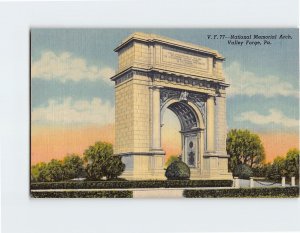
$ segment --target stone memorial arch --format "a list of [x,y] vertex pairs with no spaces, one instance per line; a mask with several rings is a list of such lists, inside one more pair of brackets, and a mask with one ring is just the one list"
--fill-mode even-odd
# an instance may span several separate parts
[[226,95],[225,90],[228,85],[225,81],[222,68],[222,63],[224,59],[218,52],[214,50],[152,34],[134,33],[124,40],[115,50],[118,54],[119,63],[117,74],[111,78],[115,83],[115,144],[114,153],[122,156],[122,160],[127,165],[123,176],[128,179],[165,179],[164,172],[165,153],[161,145],[161,130],[165,110],[169,109],[175,113],[179,120],[181,127],[180,133],[182,140],[182,160],[191,168],[191,179],[227,179],[233,177],[228,171],[228,156],[226,152]]

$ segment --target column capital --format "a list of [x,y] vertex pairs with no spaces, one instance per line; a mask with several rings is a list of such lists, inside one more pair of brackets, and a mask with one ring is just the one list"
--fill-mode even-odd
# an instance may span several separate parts
[[163,86],[153,85],[154,86],[150,86],[149,89],[155,90],[159,90],[163,88]]
[[208,93],[207,96],[209,98],[213,98],[214,96],[214,99],[217,95],[216,94]]
[[213,94],[208,94],[208,96],[207,100],[213,100],[215,105],[216,105],[216,100],[217,96]]

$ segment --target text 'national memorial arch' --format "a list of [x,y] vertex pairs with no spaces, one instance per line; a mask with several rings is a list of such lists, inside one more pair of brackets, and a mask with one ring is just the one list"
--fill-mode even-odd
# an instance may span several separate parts
[[115,99],[116,103],[115,124],[115,144],[114,153],[120,155],[126,166],[123,176],[128,179],[164,179],[164,167],[165,153],[161,146],[161,130],[165,110],[169,109],[175,113],[179,120],[181,126],[182,150],[182,159],[191,169],[191,179],[232,179],[232,174],[228,172],[228,156],[226,152],[226,89],[228,85],[225,81],[222,66],[224,59],[217,51],[210,49],[152,34],[134,33],[124,40],[115,50],[118,54],[119,64],[117,74],[111,78],[115,83]]

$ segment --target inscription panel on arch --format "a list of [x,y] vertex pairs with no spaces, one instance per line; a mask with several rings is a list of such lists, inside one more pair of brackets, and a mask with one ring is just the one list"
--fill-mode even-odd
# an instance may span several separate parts
[[175,65],[180,66],[186,68],[199,69],[204,71],[208,71],[209,64],[208,59],[208,58],[192,52],[189,52],[178,49],[165,46],[162,47],[161,58],[163,63],[167,63],[171,65]]

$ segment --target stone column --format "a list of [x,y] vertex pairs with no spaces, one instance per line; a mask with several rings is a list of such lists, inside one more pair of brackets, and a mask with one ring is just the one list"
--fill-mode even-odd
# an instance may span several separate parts
[[284,187],[285,187],[285,177],[282,177],[281,186]]
[[254,186],[254,181],[252,177],[250,177],[250,188],[253,188]]
[[240,184],[239,179],[238,177],[234,177],[234,187],[236,188],[240,188]]
[[199,157],[200,163],[201,174],[203,171],[203,163],[204,147],[205,143],[204,142],[204,131],[202,128],[200,131],[200,143],[199,147],[200,149],[199,154],[200,152],[200,159]]
[[154,86],[152,89],[152,149],[157,150],[161,150],[161,122],[160,103],[160,91],[159,87]]
[[291,186],[295,186],[295,177],[291,177]]
[[215,138],[214,131],[215,133],[215,128],[214,124],[215,124],[214,120],[215,110],[214,96],[209,96],[209,97],[207,100],[207,151],[209,152],[213,152],[215,149],[215,143],[214,136]]

